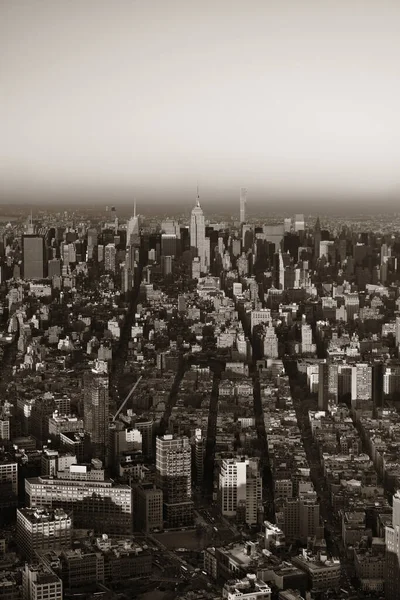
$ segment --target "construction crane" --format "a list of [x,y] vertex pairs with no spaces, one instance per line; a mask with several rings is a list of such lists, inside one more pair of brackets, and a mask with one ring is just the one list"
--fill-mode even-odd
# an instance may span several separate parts
[[132,387],[121,405],[114,416],[112,420],[113,424],[114,423],[116,419],[125,406],[140,382],[142,378],[142,376],[141,375]]

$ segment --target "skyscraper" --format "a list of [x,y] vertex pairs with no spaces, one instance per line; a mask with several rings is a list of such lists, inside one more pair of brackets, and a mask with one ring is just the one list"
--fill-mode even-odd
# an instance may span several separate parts
[[304,215],[302,214],[296,214],[295,217],[294,228],[296,233],[297,232],[304,231],[305,229],[305,224]]
[[362,403],[372,400],[372,367],[366,363],[359,363],[352,367],[351,396],[352,406]]
[[115,272],[116,268],[116,249],[115,244],[110,243],[105,246],[104,252],[104,256],[105,268],[106,271]]
[[241,188],[240,191],[240,223],[245,223],[246,218],[246,214],[247,194],[247,189],[245,188]]
[[164,515],[169,527],[179,527],[189,525],[193,522],[193,504],[191,498],[191,449],[189,438],[185,436],[181,437],[171,435],[157,436],[156,443],[156,483],[159,488],[163,490],[164,506]]
[[93,369],[85,375],[84,384],[84,424],[85,430],[89,433],[94,452],[104,460],[109,436],[109,376]]
[[190,244],[192,249],[196,250],[197,255],[200,260],[200,266],[201,272],[206,272],[206,261],[205,238],[205,222],[203,212],[200,205],[199,196],[197,198],[196,205],[191,212],[190,233]]
[[138,236],[140,232],[139,230],[140,226],[139,216],[137,215],[136,214],[136,201],[134,204],[134,213],[133,217],[130,218],[127,223],[127,242],[126,242],[128,247],[132,244],[133,240],[133,236]]
[[262,504],[262,479],[260,473],[258,459],[254,458],[239,457],[223,459],[220,467],[219,482],[219,501],[222,514],[229,517],[235,517],[249,525],[253,525],[257,523],[259,506]]
[[43,236],[36,235],[24,235],[22,239],[23,253],[23,275],[24,279],[29,280],[42,279],[46,276],[45,269],[45,264],[48,264],[45,260],[45,242]]
[[324,362],[319,364],[319,377],[318,400],[318,406],[319,410],[328,410],[329,406],[337,405],[338,401],[338,365]]

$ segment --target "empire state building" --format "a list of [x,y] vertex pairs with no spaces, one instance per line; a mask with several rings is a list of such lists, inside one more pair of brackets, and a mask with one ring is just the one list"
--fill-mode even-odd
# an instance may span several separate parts
[[192,249],[196,249],[200,262],[200,266],[202,273],[206,272],[206,253],[205,230],[205,224],[203,212],[198,197],[197,199],[196,206],[192,209],[190,227],[190,244]]

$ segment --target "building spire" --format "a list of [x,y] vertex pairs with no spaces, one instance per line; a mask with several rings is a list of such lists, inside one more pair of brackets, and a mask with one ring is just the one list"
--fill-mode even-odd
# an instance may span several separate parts
[[199,189],[199,185],[197,182],[197,195],[196,206],[199,207],[200,207],[200,202]]
[[136,201],[134,198],[134,215],[132,216],[136,217]]

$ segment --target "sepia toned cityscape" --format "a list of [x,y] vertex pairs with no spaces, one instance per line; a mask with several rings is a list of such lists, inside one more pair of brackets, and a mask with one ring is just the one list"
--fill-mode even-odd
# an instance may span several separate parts
[[1,227],[1,383],[0,454],[1,597],[14,600],[77,598],[282,600],[398,597],[400,542],[400,357],[400,236],[391,216],[359,217],[357,221],[300,214],[272,218],[250,215],[251,193],[240,187],[231,211],[219,222],[203,211],[199,186],[189,216],[167,217],[143,214],[135,200],[129,218],[119,216],[118,206],[88,207],[75,210],[8,208]]
[[400,1],[394,0],[0,0],[0,600],[400,600]]

